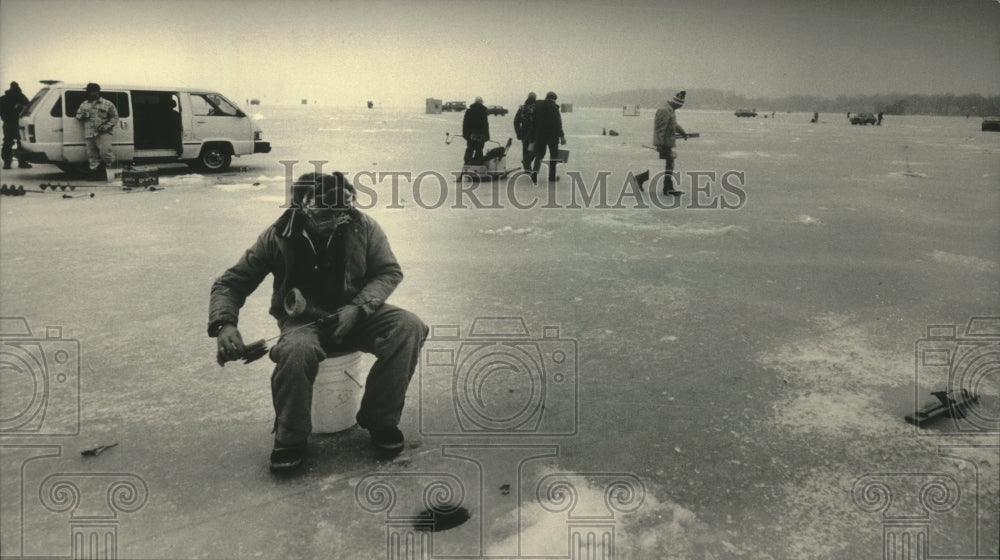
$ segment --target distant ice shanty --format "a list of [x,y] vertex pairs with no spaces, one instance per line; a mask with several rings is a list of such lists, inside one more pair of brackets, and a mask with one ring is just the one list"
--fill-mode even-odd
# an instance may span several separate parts
[[623,116],[627,116],[636,117],[640,116],[639,105],[635,104],[629,104],[623,106]]
[[249,104],[252,105],[260,105],[260,100],[256,98],[253,98],[249,100]]
[[573,104],[571,103],[564,103],[560,105],[560,108],[562,113],[569,113],[573,112]]
[[431,98],[426,98],[426,114],[438,114],[442,113],[443,100],[439,99]]
[[308,104],[308,99],[302,99],[301,102],[301,104],[305,105]]

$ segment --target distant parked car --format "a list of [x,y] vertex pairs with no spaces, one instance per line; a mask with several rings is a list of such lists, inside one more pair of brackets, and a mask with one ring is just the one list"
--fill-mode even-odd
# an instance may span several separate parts
[[451,101],[445,102],[442,106],[442,111],[465,111],[467,108],[465,101]]
[[735,116],[740,117],[756,117],[758,113],[754,110],[740,109],[735,112]]
[[1000,117],[996,116],[989,117],[985,117],[982,123],[981,128],[982,131],[1000,131]]
[[488,115],[495,115],[504,116],[508,114],[508,110],[502,106],[496,105],[492,105],[487,108]]
[[871,113],[863,112],[861,113],[856,113],[851,116],[850,121],[852,125],[860,125],[873,124],[873,125],[877,123],[877,118]]

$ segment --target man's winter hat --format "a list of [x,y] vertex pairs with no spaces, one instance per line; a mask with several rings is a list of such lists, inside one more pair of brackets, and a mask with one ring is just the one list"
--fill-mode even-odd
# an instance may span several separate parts
[[299,177],[292,185],[293,202],[297,205],[304,205],[310,200],[314,200],[314,206],[320,208],[324,207],[345,208],[349,206],[349,199],[345,197],[344,192],[349,192],[353,196],[355,192],[355,187],[349,183],[342,173],[338,171],[331,174],[307,173]]
[[475,103],[479,103],[482,104],[483,102],[483,98],[477,96],[475,99]]
[[86,87],[86,92],[100,92],[101,90],[100,85],[96,83],[88,83]]
[[532,101],[532,102],[536,101],[537,97],[536,98],[536,93],[532,91],[533,92],[529,92],[527,96],[527,100]]
[[686,91],[682,90],[675,95],[669,102],[679,106],[683,106],[685,102]]
[[557,100],[557,96],[555,92],[550,91],[546,93],[545,99],[548,100]]

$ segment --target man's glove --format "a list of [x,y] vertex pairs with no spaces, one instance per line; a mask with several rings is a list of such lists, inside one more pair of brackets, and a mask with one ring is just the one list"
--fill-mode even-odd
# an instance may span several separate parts
[[245,352],[245,346],[241,335],[237,327],[231,324],[226,324],[221,329],[217,337],[217,361],[221,365],[228,361],[232,361],[242,358]]
[[565,145],[566,144],[566,140],[564,136],[562,137],[560,137],[560,143],[561,145]]
[[332,335],[333,340],[339,343],[354,327],[359,320],[363,317],[363,312],[359,306],[352,304],[348,304],[338,309],[336,314],[337,320],[337,325]]

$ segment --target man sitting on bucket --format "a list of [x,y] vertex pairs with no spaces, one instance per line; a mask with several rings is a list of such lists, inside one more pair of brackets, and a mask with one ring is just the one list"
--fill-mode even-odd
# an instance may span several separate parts
[[[308,173],[293,184],[293,206],[259,236],[237,263],[216,279],[211,289],[208,334],[217,338],[219,363],[244,357],[245,346],[237,326],[239,311],[245,301],[270,272],[275,277],[269,312],[276,318],[282,335],[268,355],[276,364],[271,380],[272,396],[276,417],[274,425],[274,448],[270,457],[270,469],[275,472],[288,471],[301,465],[311,428],[312,390],[320,362],[332,353],[359,350],[373,354],[377,359],[368,375],[361,406],[356,416],[358,424],[369,431],[373,445],[382,452],[397,453],[403,448],[403,435],[398,428],[407,388],[429,329],[415,314],[384,302],[402,279],[402,271],[378,222],[353,207],[354,188],[339,171],[332,174]],[[312,306],[336,318],[309,325],[314,318],[290,317],[284,308],[285,297],[296,287]]]

